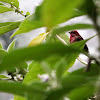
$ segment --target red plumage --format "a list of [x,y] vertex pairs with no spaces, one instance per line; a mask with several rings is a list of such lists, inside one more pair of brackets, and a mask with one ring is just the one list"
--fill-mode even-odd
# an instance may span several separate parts
[[[70,43],[78,42],[79,41],[84,40],[76,30],[74,31],[69,32],[70,34]],[[88,48],[86,44],[85,43],[84,49],[87,53],[88,52]]]

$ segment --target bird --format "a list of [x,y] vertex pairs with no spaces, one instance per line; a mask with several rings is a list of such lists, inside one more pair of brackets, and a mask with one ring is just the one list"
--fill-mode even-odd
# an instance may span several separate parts
[[[69,32],[70,34],[70,44],[73,43],[83,40],[84,40],[78,32],[79,31],[74,30]],[[85,43],[84,50],[86,53],[89,53],[89,50],[86,44]]]

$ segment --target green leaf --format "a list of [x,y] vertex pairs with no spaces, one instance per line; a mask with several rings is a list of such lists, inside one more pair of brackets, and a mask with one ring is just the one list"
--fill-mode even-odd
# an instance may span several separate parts
[[19,74],[26,75],[27,71],[28,64],[26,64],[28,63],[24,61],[20,63],[16,66],[19,72]]
[[[1,49],[0,52],[0,64],[2,62],[4,58],[8,53],[4,50]],[[14,69],[15,68],[10,68],[8,72],[9,73],[10,72],[14,72],[10,70]]]
[[4,4],[0,2],[0,5],[2,5]]
[[13,40],[10,45],[9,45],[7,49],[8,53],[12,52],[13,51],[15,46],[15,41],[17,40]]
[[0,75],[0,79],[1,79],[10,78],[4,75]]
[[[18,49],[13,51],[7,55],[0,65],[1,67],[0,66],[0,71],[3,71],[5,69],[9,69],[9,67],[12,67],[19,64],[20,63],[26,60],[42,60],[50,56],[54,55],[59,56],[63,56],[70,57],[71,60],[74,56],[74,61],[73,59],[74,62],[75,58],[80,54],[78,53],[81,53],[84,46],[86,42],[95,36],[97,35],[95,35],[86,40],[81,40],[83,41],[76,42],[72,44],[71,44],[68,46],[61,43],[55,43],[57,44],[53,43],[46,43],[32,47],[26,48],[22,48],[18,50]],[[70,60],[68,61],[70,65],[69,66],[68,68],[70,68],[73,63],[73,62],[70,62]],[[69,56],[72,55],[73,55],[73,56]],[[16,62],[17,60],[17,64]]]
[[[15,50],[8,54],[5,58],[0,66],[2,67],[0,67],[0,71],[1,71],[5,69],[9,69],[9,67],[12,67],[19,64],[20,63],[26,60],[41,60],[50,56],[55,55],[70,57],[71,60],[73,58],[74,55],[75,56],[73,62],[75,59],[75,57],[79,56],[78,55],[82,50],[84,46],[87,41],[94,37],[94,36],[90,38],[86,40],[84,40],[77,42],[74,43],[69,45],[70,46],[63,45],[65,44],[59,43],[58,44],[52,43],[50,44],[46,43],[32,47],[19,49],[20,50]],[[69,66],[72,66],[70,65],[74,63],[71,62]],[[72,55],[73,55],[73,56],[69,56]]]
[[51,35],[52,34],[49,34],[47,35],[45,41],[46,39],[46,43],[56,43],[60,42],[56,37]]
[[1,43],[0,44],[0,49],[3,49],[3,47]]
[[[77,90],[78,89],[82,90],[84,92],[87,89],[87,90],[91,89],[91,92],[90,93],[88,91],[83,94],[83,95],[86,95],[86,97],[89,96],[94,92],[94,87],[98,79],[98,76],[99,76],[99,66],[96,65],[91,65],[91,68],[89,72],[86,72],[84,71],[84,68],[79,69],[71,73],[70,73],[65,76],[62,77],[61,83],[63,84],[61,86],[60,88],[56,88],[56,89],[51,90],[48,92],[48,95],[47,98],[45,100],[61,100],[62,97],[64,97],[65,95],[67,95],[72,92],[71,91],[74,92],[73,94],[73,96],[75,96],[74,93],[78,95],[76,95],[77,97],[78,98],[78,96],[80,97],[80,95],[81,95],[81,97],[84,97],[84,96],[82,96],[82,94],[81,94],[83,92],[79,91],[80,92],[80,95],[74,92],[74,89],[76,89]],[[91,88],[86,88],[86,87],[88,87],[88,86],[91,87]],[[83,99],[77,99],[77,100],[83,100]],[[71,99],[71,100],[74,100],[74,99]],[[93,86],[93,87],[90,86]],[[85,86],[87,86],[85,87]],[[80,87],[82,87],[80,88]],[[85,88],[83,89],[83,88]],[[92,89],[91,88],[92,88]],[[88,92],[88,93],[87,93]],[[89,93],[89,94],[88,93]],[[76,99],[75,100],[76,100]]]
[[[48,84],[47,83],[43,83],[43,82],[35,82],[33,83],[30,86],[34,88],[34,90],[40,91],[40,93],[35,93],[35,94],[33,93],[34,95],[31,95],[30,97],[25,98],[21,96],[16,96],[14,97],[14,100],[27,100],[27,98],[28,98],[28,100],[44,100],[46,93],[42,93],[42,92],[45,92],[47,90]],[[24,83],[24,84],[27,84],[27,83]],[[30,95],[30,94],[29,94]]]
[[62,78],[62,84],[63,88],[67,88],[65,89],[70,90],[78,87],[82,85],[87,83],[91,84],[95,84],[97,79],[98,79],[99,72],[98,67],[98,66],[94,64],[90,66],[92,67],[91,68],[89,72],[84,71],[84,68],[79,69],[67,75]]
[[0,66],[0,71],[4,70],[5,69],[10,69],[8,68],[16,65],[17,65],[23,61],[28,60],[41,60],[49,56],[54,55],[58,55],[63,56],[76,53],[80,53],[81,51],[76,48],[70,47],[69,45],[69,47],[65,45],[61,44],[40,44],[42,45],[33,46],[35,47],[24,48],[17,50],[15,50],[8,54],[5,58]]
[[0,5],[0,13],[8,12],[9,11],[13,11],[13,9],[11,8],[5,7],[7,6]]
[[30,12],[26,12],[26,16],[30,15]]
[[95,90],[95,86],[93,85],[88,84],[84,86],[82,86],[73,90],[69,93],[68,94],[69,99],[70,97],[70,100],[85,100],[93,95],[93,94]]
[[18,69],[24,69],[22,68],[27,69],[28,65],[27,62],[23,61],[25,62],[20,62],[22,63],[18,64]]
[[65,57],[61,59],[56,63],[57,68],[58,67],[56,71],[56,75],[59,81],[61,79],[62,75],[66,70],[68,66],[66,65],[67,63],[65,62],[69,59],[65,59]]
[[6,26],[14,23],[15,22],[7,22],[3,23],[0,23],[0,27]]
[[25,33],[37,28],[43,27],[43,25],[40,18],[40,7],[41,6],[37,7],[35,14],[33,14],[27,17],[22,23],[19,28],[11,37],[11,38],[16,35],[18,34]]
[[49,85],[47,82],[34,82],[30,85],[33,86],[35,88],[37,89],[35,90],[42,91],[47,91],[47,89]]
[[68,70],[71,66],[72,68],[72,66],[75,62],[76,59],[78,55],[77,53],[76,56],[73,56],[76,54],[74,54],[72,55],[71,55],[67,57],[65,57],[58,61],[56,66],[58,66],[58,67],[56,71],[56,75],[59,81],[63,75],[64,75],[64,73],[68,72]]
[[44,96],[44,95],[40,93],[41,94],[35,94],[35,96],[31,95],[28,95],[27,100],[44,100],[46,96]]
[[20,96],[16,96],[15,95],[14,100],[28,100],[24,97]]
[[[84,2],[80,8],[80,10],[88,14],[90,18],[92,18],[93,21],[96,22],[97,16],[97,8],[95,4],[94,0],[84,0]],[[85,5],[89,4],[88,5],[88,6]]]
[[63,33],[64,32],[73,30],[78,29],[84,29],[93,28],[93,25],[89,24],[73,24],[75,25],[70,25],[59,28],[56,28],[52,30],[52,33],[53,35]]
[[62,33],[58,35],[69,45],[70,44],[69,41],[70,41],[68,35],[66,33]]
[[[25,84],[33,86],[35,86],[33,87],[40,91],[41,90],[42,91],[46,90],[46,87],[49,86],[45,83],[39,82],[35,82],[39,80],[40,80],[38,76],[38,74],[43,74],[44,72],[41,65],[37,62],[33,61],[29,66],[28,70],[30,71],[25,75],[24,81],[23,79],[23,84]],[[25,100],[27,99],[20,96],[15,96],[14,100]],[[38,95],[39,95],[39,94],[38,93]]]
[[[10,45],[9,45],[7,49],[8,53],[12,52],[13,51],[15,46],[15,41],[17,40],[13,40]],[[10,73],[15,73],[16,72],[16,68],[10,68],[12,69],[8,69],[7,71],[8,75]]]
[[[62,76],[63,75],[67,72],[66,71],[68,72],[68,70],[71,66],[72,68],[72,66],[75,62],[76,58],[78,57],[79,53],[73,53],[75,54],[70,55],[72,54],[67,54],[64,59],[63,57],[62,59],[58,61],[57,65],[58,67],[56,71],[56,74],[58,78],[59,80]],[[94,35],[94,36],[86,40],[78,42],[75,43],[70,45],[70,47],[75,48],[79,48],[77,49],[82,50],[84,47],[84,45],[86,42],[87,41],[94,37],[95,36],[97,35]]]
[[61,57],[62,56],[59,56],[53,55],[49,57],[42,61],[41,62],[42,65],[45,71],[50,74],[51,72],[52,74],[52,70],[56,70],[58,66],[56,64],[60,61]]
[[[31,87],[33,87],[35,90],[40,91],[40,93],[38,93],[33,96],[32,94],[31,97],[30,97],[31,99],[28,99],[28,100],[44,100],[43,98],[45,97],[45,93],[43,94],[43,93],[41,93],[41,92],[45,92],[47,90],[48,84],[47,83],[43,83],[43,82],[35,82],[30,85]],[[14,100],[27,100],[27,98],[25,98],[21,96],[16,96],[14,97]],[[27,84],[27,83],[24,83],[24,84]],[[34,98],[32,99],[32,98]]]
[[40,94],[42,95],[44,93],[42,91],[38,91],[38,90],[33,87],[35,86],[28,86],[24,84],[11,82],[0,81],[0,90],[1,92],[5,92],[18,95],[26,97],[25,96],[27,97],[29,95],[33,95],[34,96],[39,93]]
[[4,58],[8,53],[6,51],[2,50],[0,50],[0,64],[2,62]]
[[70,0],[72,1],[66,0],[58,0],[60,1],[56,0],[44,0],[43,4],[41,6],[42,19],[45,26],[49,28],[51,28],[51,27],[63,22],[67,20],[69,20],[69,18],[73,16],[74,10],[76,7],[80,6],[83,2],[83,0],[81,0],[81,3],[80,0]]
[[57,88],[58,89],[54,89],[49,91],[47,96],[45,100],[62,100],[61,97],[64,97],[65,93],[66,95],[66,90],[61,89]]
[[[0,35],[1,35],[10,31],[14,29],[18,28],[21,22],[8,22],[4,23],[0,23]],[[1,25],[2,25],[2,26],[1,27]]]
[[34,61],[33,61],[29,64],[28,69],[29,72],[33,66],[33,64],[34,66],[36,62]]
[[8,75],[12,75],[15,76],[16,74],[15,75],[16,71],[16,68],[14,67],[9,69],[8,68],[7,73]]
[[78,9],[74,9],[73,16],[70,17],[72,18],[69,18],[69,19],[77,17],[81,16],[86,15],[86,13],[80,10],[79,11],[79,7]]
[[43,41],[46,37],[48,34],[49,33],[42,33],[40,34],[31,41],[28,46],[31,47],[29,46],[34,46],[39,44],[43,42]]
[[[72,65],[76,62],[75,61],[79,54],[77,51],[76,53],[70,54],[70,53],[65,56],[65,58],[63,58],[57,63],[58,69],[56,70],[56,74],[59,79],[60,79],[65,72],[68,71],[69,68],[73,66]],[[78,42],[75,43],[70,45],[70,47],[75,48],[77,47],[79,50],[82,50],[84,46],[84,44],[85,44],[87,40]]]
[[32,62],[29,67],[31,67],[29,71],[26,75],[23,81],[23,83],[27,84],[31,84],[33,82],[37,80],[40,80],[38,76],[38,74],[43,74],[44,72],[42,66],[37,62]]
[[15,7],[19,8],[19,4],[18,0],[0,0],[2,2],[8,3],[15,6]]

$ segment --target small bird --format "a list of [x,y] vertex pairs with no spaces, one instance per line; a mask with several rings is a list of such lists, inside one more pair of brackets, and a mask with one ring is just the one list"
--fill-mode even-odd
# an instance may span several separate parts
[[[84,40],[76,30],[69,32],[70,34],[70,43],[78,42],[79,41]],[[85,43],[84,49],[87,54],[89,52],[88,49],[87,45]]]

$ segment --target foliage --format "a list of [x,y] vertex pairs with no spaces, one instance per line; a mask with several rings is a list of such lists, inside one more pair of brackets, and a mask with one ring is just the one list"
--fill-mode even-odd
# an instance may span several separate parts
[[[9,45],[7,50],[4,50],[2,45],[0,43],[0,72],[6,71],[10,77],[0,74],[0,91],[10,93],[15,95],[14,100],[65,100],[63,99],[68,98],[71,100],[88,100],[88,98],[94,97],[98,87],[96,84],[98,80],[100,68],[99,69],[100,64],[99,60],[94,58],[89,55],[88,54],[89,60],[90,62],[92,58],[92,60],[96,61],[93,63],[89,63],[81,68],[72,72],[67,71],[72,67],[80,53],[84,53],[83,50],[85,43],[93,38],[94,37],[90,37],[89,39],[84,40],[71,44],[69,43],[69,39],[66,33],[64,32],[70,31],[76,29],[90,29],[88,28],[94,29],[98,31],[100,29],[96,21],[98,15],[97,8],[93,0],[58,0],[44,0],[42,4],[36,8],[36,10],[34,14],[30,15],[28,11],[25,16],[22,11],[19,10],[19,4],[18,0],[0,0],[0,13],[2,13],[10,11],[14,11],[20,14],[25,17],[26,17],[25,20],[18,22],[8,22],[0,23],[0,35],[4,34],[14,29],[18,28],[11,36],[11,38],[17,35],[22,33],[26,33],[37,28],[43,27],[47,27],[46,33],[42,33],[40,34],[32,40],[28,46],[29,47],[19,48],[15,48],[15,41],[14,39],[10,45]],[[58,26],[58,24],[62,23],[76,17],[82,16],[83,15],[87,15],[92,20],[94,24],[92,24],[94,25],[81,23],[72,25],[67,25],[63,27]],[[84,67],[90,67],[89,71],[86,71]],[[20,77],[17,76],[20,75]]]

